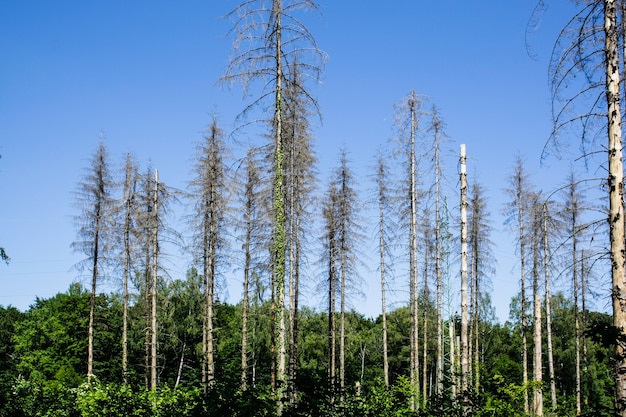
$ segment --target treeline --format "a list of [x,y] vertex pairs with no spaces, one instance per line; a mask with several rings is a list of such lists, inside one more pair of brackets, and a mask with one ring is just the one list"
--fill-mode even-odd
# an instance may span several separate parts
[[[78,284],[49,299],[37,299],[28,311],[22,312],[10,307],[0,309],[0,416],[105,416],[134,415],[187,416],[271,416],[277,411],[271,392],[271,304],[267,301],[254,303],[250,312],[249,384],[243,391],[240,378],[242,306],[218,303],[215,307],[215,385],[209,390],[203,391],[201,381],[202,344],[201,277],[192,269],[184,280],[161,281],[158,350],[158,391],[145,390],[146,368],[143,343],[145,306],[141,296],[129,311],[130,339],[128,369],[124,383],[121,359],[122,301],[118,295],[98,295],[96,299],[96,332],[94,372],[99,375],[88,382],[85,374],[90,293]],[[346,313],[346,390],[344,404],[335,403],[327,381],[329,365],[327,346],[328,315],[305,307],[300,311],[299,354],[297,384],[300,397],[297,407],[288,410],[289,415],[316,416],[348,415],[353,416],[390,416],[411,415],[440,416],[465,415],[459,401],[450,395],[458,370],[446,354],[445,393],[430,396],[425,408],[419,412],[410,412],[411,390],[406,370],[411,359],[407,344],[410,325],[409,308],[402,307],[389,312],[387,321],[390,388],[385,387],[383,373],[382,319],[367,319],[354,311]],[[481,393],[470,396],[474,415],[522,416],[524,406],[521,362],[521,334],[519,324],[484,322],[481,331],[482,344],[480,373]],[[611,415],[613,385],[610,368],[610,354],[605,331],[612,319],[605,314],[585,311],[588,328],[584,335],[584,374],[581,394],[588,414]],[[570,300],[561,294],[552,296],[555,374],[559,395],[559,415],[573,415],[576,402],[576,384],[571,370],[576,366],[574,323],[575,309]],[[432,328],[424,338],[426,344],[427,378],[433,382],[436,369],[436,329]],[[436,315],[434,304],[421,299],[422,307],[431,317]],[[453,316],[448,322],[460,332],[460,319]],[[430,382],[427,389],[431,392],[435,389]]]

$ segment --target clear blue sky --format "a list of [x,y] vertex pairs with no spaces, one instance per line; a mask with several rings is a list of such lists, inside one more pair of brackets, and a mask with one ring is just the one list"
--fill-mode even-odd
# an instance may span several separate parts
[[[82,258],[69,247],[75,237],[73,193],[103,131],[112,160],[118,164],[127,151],[135,153],[144,168],[150,160],[165,183],[182,189],[188,179],[194,147],[215,112],[225,130],[232,130],[234,118],[245,105],[240,87],[224,88],[216,84],[230,56],[231,39],[225,36],[231,24],[221,18],[238,3],[234,1],[132,1],[83,2],[16,1],[0,3],[0,202],[0,243],[12,258],[10,266],[0,265],[0,304],[26,309],[37,296],[46,298],[63,291],[79,276],[71,266]],[[503,189],[518,151],[526,157],[527,167],[540,189],[549,190],[564,181],[569,165],[548,159],[548,167],[540,167],[540,154],[551,128],[547,67],[554,39],[573,12],[569,2],[553,1],[530,40],[536,59],[527,54],[525,32],[535,1],[430,1],[396,0],[386,3],[358,0],[319,0],[324,14],[305,21],[329,58],[320,85],[311,87],[322,109],[323,123],[314,130],[322,190],[341,146],[345,146],[363,188],[368,187],[367,174],[376,151],[393,134],[394,105],[412,89],[431,98],[439,108],[450,140],[446,162],[451,187],[456,186],[458,144],[467,144],[470,176],[476,174],[488,191],[498,266],[493,282],[493,299],[499,318],[507,319],[509,302],[519,285],[514,243],[501,215]],[[363,270],[366,299],[353,301],[356,309],[372,317],[380,311],[378,272]],[[183,257],[170,268],[173,278],[182,277],[189,261]],[[238,302],[235,282],[227,297],[229,302]],[[374,258],[376,252],[370,248],[363,253]],[[373,225],[368,225],[366,236],[371,236]]]

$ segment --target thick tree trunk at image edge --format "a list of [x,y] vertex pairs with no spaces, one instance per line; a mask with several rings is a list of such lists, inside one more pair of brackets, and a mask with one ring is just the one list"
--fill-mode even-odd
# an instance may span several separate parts
[[626,286],[624,274],[625,269],[624,208],[622,203],[623,193],[623,173],[621,116],[620,97],[620,85],[616,2],[612,0],[604,0],[605,57],[606,69],[606,91],[608,123],[608,170],[610,252],[612,268],[612,289],[613,323],[617,332],[615,354],[615,406],[617,415],[626,416]]

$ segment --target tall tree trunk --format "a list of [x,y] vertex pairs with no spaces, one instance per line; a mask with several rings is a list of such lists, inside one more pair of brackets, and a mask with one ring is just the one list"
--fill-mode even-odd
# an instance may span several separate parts
[[443,394],[443,370],[444,365],[443,338],[443,315],[442,317],[443,303],[442,297],[443,291],[442,262],[442,244],[440,191],[440,178],[441,176],[439,158],[439,138],[437,133],[439,128],[439,124],[438,120],[434,120],[435,134],[435,222],[436,259],[435,268],[436,281],[437,303],[437,386],[438,394]]
[[457,348],[455,344],[456,339],[454,319],[452,317],[448,322],[448,327],[449,349],[450,350],[449,354],[450,360],[449,359],[450,368],[449,372],[450,376],[451,386],[451,394],[452,398],[456,398],[458,394],[458,390],[459,386],[457,382],[458,368],[458,364],[456,360],[456,352]]
[[[465,144],[460,144],[460,193],[461,199],[460,204],[461,238],[461,336],[461,344],[460,348],[461,352],[461,392],[466,394],[469,389],[469,357],[468,334],[468,274],[467,213],[467,185],[466,162],[466,155]],[[466,412],[469,411],[466,407]]]
[[250,248],[251,234],[251,218],[250,214],[251,208],[251,199],[247,196],[246,213],[246,234],[244,243],[245,253],[244,275],[243,288],[242,315],[242,331],[241,354],[241,387],[242,391],[247,391],[247,370],[248,366],[247,362],[248,342],[247,344],[248,326],[249,292],[249,281],[251,262],[251,252]]
[[[210,389],[213,385],[215,376],[214,351],[214,332],[213,328],[214,306],[215,270],[215,259],[216,255],[215,250],[215,226],[214,219],[212,218],[209,221],[209,229],[207,247],[208,251],[207,256],[204,261],[204,269],[206,286],[205,301],[206,308],[205,329],[207,345],[206,344],[205,360],[207,372],[206,387]],[[215,200],[211,194],[209,214],[211,218],[215,215]],[[213,195],[213,185],[211,185],[212,193]]]
[[386,188],[385,183],[386,179],[386,169],[382,153],[378,161],[378,173],[377,177],[378,183],[379,226],[379,246],[380,266],[381,288],[381,308],[382,330],[383,366],[383,373],[385,388],[389,390],[389,368],[388,355],[387,332],[387,318],[386,295],[385,257],[386,251],[385,228],[385,218]]
[[520,291],[521,295],[520,310],[520,323],[522,339],[522,383],[524,387],[524,412],[529,414],[529,400],[527,387],[528,385],[528,357],[527,336],[526,313],[526,296],[525,283],[526,279],[525,274],[525,253],[526,239],[524,229],[525,209],[524,211],[525,197],[525,191],[522,184],[523,180],[521,173],[518,172],[516,179],[517,193],[518,219],[520,262]]
[[284,172],[283,165],[284,159],[283,126],[282,120],[283,112],[283,82],[284,78],[282,56],[282,25],[281,21],[283,11],[282,0],[273,0],[272,7],[275,22],[274,26],[275,34],[275,99],[274,122],[275,135],[273,201],[273,219],[274,223],[273,252],[274,265],[273,270],[273,285],[275,293],[274,309],[275,313],[274,324],[276,339],[276,372],[275,381],[276,387],[275,396],[277,407],[277,415],[282,415],[285,400],[286,384],[286,334],[285,311],[285,265],[286,243],[284,195],[283,190]]
[[150,367],[151,373],[151,390],[156,391],[157,387],[157,287],[158,279],[157,275],[158,259],[158,203],[159,183],[158,170],[155,170],[154,182],[153,220],[153,245],[151,284],[151,362]]
[[[582,324],[582,330],[587,328],[586,291],[586,281],[587,277],[586,262],[585,264],[586,258],[585,250],[581,250],[581,255],[580,259],[581,267],[580,281],[581,287],[580,286],[581,300]],[[588,361],[587,352],[587,338],[583,330],[582,339],[582,362],[583,364],[582,375],[585,376],[587,372]],[[586,405],[588,401],[587,394],[586,392],[582,392],[582,404]]]
[[[152,329],[151,320],[151,291],[152,285],[151,246],[152,242],[149,241],[149,237],[152,233],[151,219],[148,219],[148,235],[146,235],[145,250],[145,257],[144,274],[145,288],[144,295],[145,313],[144,356],[145,357],[144,362],[145,370],[144,375],[146,391],[150,389],[150,356],[151,352],[150,348],[151,344],[151,333]],[[152,202],[147,203],[151,206],[147,209],[151,210]],[[150,189],[147,193],[151,193]]]
[[615,0],[604,0],[605,61],[606,65],[606,94],[608,122],[608,183],[609,205],[610,251],[612,267],[612,290],[613,324],[617,332],[615,354],[615,406],[617,414],[622,417],[626,416],[626,298],[625,267],[625,244],[623,194],[623,168],[620,87],[617,17]]
[[[538,203],[536,200],[533,205],[533,268],[532,272],[533,280],[533,381],[541,385],[543,378],[542,365],[542,305],[539,284],[540,251],[539,246],[540,228],[539,224],[540,214]],[[534,387],[533,392],[533,415],[539,417],[543,416],[543,387],[540,385]]]
[[88,354],[87,373],[88,379],[90,382],[93,376],[93,366],[94,356],[93,352],[94,348],[94,324],[98,270],[99,238],[100,233],[101,205],[99,199],[96,203],[95,216],[96,223],[94,226],[94,246],[92,268],[92,275],[90,299],[89,321],[88,336]]
[[576,368],[576,390],[575,388],[576,396],[576,416],[580,415],[582,411],[581,400],[581,369],[580,334],[579,303],[579,299],[578,295],[579,291],[578,282],[578,265],[576,243],[576,232],[574,232],[573,239],[573,251],[572,253],[573,257],[572,262],[573,274],[572,278],[573,282],[574,314],[574,332],[575,336]]
[[335,320],[336,290],[336,258],[337,254],[335,205],[336,191],[334,184],[331,182],[327,203],[323,211],[326,223],[326,236],[328,248],[328,327],[328,354],[329,358],[328,365],[328,386],[331,404],[334,404],[336,384],[336,324]]
[[418,323],[419,313],[418,301],[417,230],[417,210],[416,155],[415,146],[417,123],[417,107],[419,103],[413,90],[408,102],[410,113],[410,164],[409,192],[410,198],[410,231],[409,236],[410,242],[409,246],[410,288],[410,324],[411,328],[410,335],[410,382],[413,394],[411,397],[411,409],[415,411],[418,407],[419,389],[419,327]]
[[424,283],[423,288],[424,298],[424,307],[422,313],[423,318],[422,323],[422,342],[423,346],[422,359],[422,407],[426,408],[427,404],[428,394],[427,388],[428,378],[428,319],[427,315],[429,302],[428,273],[428,269],[429,259],[431,255],[430,252],[431,246],[427,243],[425,244],[424,259],[424,272],[423,277]]
[[551,406],[552,412],[556,412],[557,406],[556,385],[554,363],[553,357],[552,334],[552,314],[551,303],[550,280],[550,266],[549,259],[550,253],[548,235],[548,226],[547,222],[548,216],[548,209],[547,202],[544,202],[543,207],[543,229],[542,227],[544,256],[545,298],[546,323],[547,341],[547,347],[549,374],[551,398]]

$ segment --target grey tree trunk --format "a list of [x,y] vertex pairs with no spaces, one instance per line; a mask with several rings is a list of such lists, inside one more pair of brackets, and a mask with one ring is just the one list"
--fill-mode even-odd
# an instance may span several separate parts
[[529,400],[527,387],[528,383],[528,357],[527,336],[526,313],[526,291],[525,286],[526,278],[525,263],[526,257],[525,253],[526,239],[524,229],[524,224],[525,214],[524,205],[525,193],[522,187],[522,177],[519,173],[517,177],[517,193],[518,215],[519,239],[520,263],[520,284],[521,300],[520,307],[521,311],[520,316],[522,339],[522,383],[524,386],[524,409],[525,413],[529,413]]
[[615,0],[604,0],[604,22],[605,44],[607,120],[608,152],[608,186],[609,202],[610,254],[612,266],[612,290],[613,324],[618,333],[616,338],[615,359],[615,407],[617,415],[626,417],[626,313],[625,250],[623,191],[623,169],[620,82],[617,19],[617,9]]
[[[533,381],[539,384],[543,383],[542,360],[542,306],[541,295],[539,285],[540,263],[540,247],[541,225],[540,221],[541,215],[541,210],[537,200],[540,195],[536,195],[533,207],[533,268],[532,272],[533,280]],[[543,416],[543,389],[540,384],[533,389],[533,416]]]
[[410,324],[411,328],[410,335],[410,380],[412,391],[414,394],[411,398],[411,409],[415,411],[418,407],[419,389],[419,327],[418,320],[419,316],[418,297],[417,232],[417,207],[416,154],[415,147],[417,124],[417,107],[419,104],[415,92],[412,91],[408,103],[410,114],[410,124],[409,185],[410,211],[409,253],[410,283]]
[[387,340],[387,320],[386,289],[385,262],[387,248],[385,236],[385,211],[387,199],[387,188],[385,182],[387,181],[386,166],[382,152],[378,158],[377,172],[378,188],[379,224],[379,246],[380,266],[381,288],[381,308],[382,330],[383,366],[383,375],[385,387],[388,389],[390,385],[389,378],[388,345]]
[[131,244],[132,220],[135,213],[135,206],[134,202],[136,189],[136,166],[129,153],[126,160],[124,187],[123,193],[124,197],[124,227],[123,234],[124,238],[123,267],[123,306],[122,329],[122,376],[124,383],[127,383],[128,365],[128,318],[129,294],[128,284],[131,268]]
[[464,392],[468,390],[469,384],[469,359],[468,336],[468,274],[467,213],[467,184],[466,161],[466,155],[465,144],[460,144],[460,203],[461,249],[461,347],[461,390]]
[[442,249],[441,213],[440,192],[440,178],[441,176],[439,156],[439,138],[437,132],[439,123],[436,119],[433,123],[435,130],[435,153],[434,157],[435,165],[435,241],[436,261],[435,266],[437,303],[436,307],[437,311],[437,393],[443,394],[444,373],[443,330],[442,326],[443,324],[443,298],[442,300],[443,292],[442,261],[443,256]]
[[550,266],[549,257],[550,255],[548,233],[548,206],[547,202],[544,202],[543,207],[543,226],[542,230],[543,238],[544,260],[544,276],[545,280],[544,284],[545,288],[545,304],[546,318],[547,348],[550,386],[551,400],[551,410],[556,413],[557,405],[556,385],[552,340],[552,319],[550,281]]
[[154,179],[153,211],[152,215],[154,220],[153,223],[153,245],[151,283],[151,361],[150,368],[151,382],[150,386],[151,390],[156,391],[157,387],[157,284],[158,280],[157,276],[158,268],[158,207],[159,183],[158,170],[155,170]]

